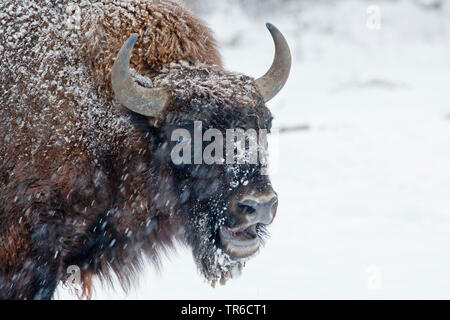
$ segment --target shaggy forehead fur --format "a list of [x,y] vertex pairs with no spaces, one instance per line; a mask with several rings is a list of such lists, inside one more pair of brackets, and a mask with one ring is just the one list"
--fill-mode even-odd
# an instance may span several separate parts
[[247,76],[226,71],[218,67],[201,64],[191,66],[185,62],[180,64],[171,64],[169,68],[165,70],[159,75],[155,77],[153,82],[155,86],[163,86],[168,87],[171,93],[176,99],[188,101],[200,100],[209,105],[213,104],[238,108],[249,108],[254,109],[258,107],[264,106],[263,102],[253,83],[253,79]]
[[199,120],[222,129],[241,127],[245,128],[249,127],[270,129],[271,114],[254,85],[253,79],[247,76],[225,71],[219,67],[200,64],[191,65],[185,62],[173,64],[151,80],[153,86],[166,88],[171,94],[172,100],[167,110],[171,117],[169,121],[173,123],[177,117]]

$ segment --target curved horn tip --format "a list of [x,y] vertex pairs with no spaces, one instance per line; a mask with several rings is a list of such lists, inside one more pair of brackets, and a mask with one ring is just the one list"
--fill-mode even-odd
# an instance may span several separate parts
[[271,23],[267,22],[266,25],[267,28],[272,35],[274,35],[276,33],[280,34],[282,37],[282,33],[281,32],[276,26]]
[[273,98],[281,89],[287,81],[290,71],[292,59],[288,43],[279,29],[267,21],[266,26],[272,36],[275,46],[275,55],[274,60],[269,70],[264,76],[256,80],[256,85],[260,92],[265,102],[267,102]]
[[268,22],[265,24],[268,30],[271,31],[279,31],[272,23]]
[[131,56],[133,47],[138,37],[137,33],[132,33],[122,46],[117,56],[111,71],[111,85],[117,100],[124,106],[135,113],[150,117],[158,117],[161,113],[169,99],[169,95],[164,88],[145,88],[136,83],[134,79],[131,76],[129,63]]
[[132,33],[129,37],[126,42],[126,49],[132,49],[134,45],[137,40],[138,36],[138,34],[134,33]]

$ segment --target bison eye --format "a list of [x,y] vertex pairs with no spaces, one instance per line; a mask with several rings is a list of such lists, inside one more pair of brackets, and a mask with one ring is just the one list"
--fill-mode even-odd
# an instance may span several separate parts
[[255,208],[254,208],[251,206],[240,203],[238,203],[237,206],[238,211],[244,214],[251,214],[255,212]]

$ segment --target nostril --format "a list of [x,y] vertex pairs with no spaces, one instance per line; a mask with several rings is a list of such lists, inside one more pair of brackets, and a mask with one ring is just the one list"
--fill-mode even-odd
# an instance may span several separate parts
[[246,204],[242,203],[238,203],[237,206],[237,208],[240,213],[247,214],[252,214],[256,212],[255,206],[254,208],[253,206]]
[[276,207],[278,200],[276,195],[271,194],[257,197],[247,197],[241,200],[234,205],[234,213],[238,215],[238,218],[246,220],[246,223],[253,224],[257,223],[268,224],[272,222],[274,217],[276,213]]

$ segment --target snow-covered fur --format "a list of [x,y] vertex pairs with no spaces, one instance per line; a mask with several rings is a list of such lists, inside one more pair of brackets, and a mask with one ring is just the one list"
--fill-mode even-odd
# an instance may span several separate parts
[[[243,192],[247,187],[267,188],[270,184],[265,176],[257,175],[258,168],[237,169],[224,166],[177,168],[170,161],[170,130],[194,120],[202,120],[218,128],[270,128],[271,116],[250,77],[223,71],[210,30],[179,4],[168,1],[118,1],[108,0],[71,2],[63,0],[2,0],[0,4],[0,298],[51,298],[58,283],[64,280],[70,265],[80,266],[84,293],[90,295],[92,276],[97,275],[109,279],[110,271],[114,271],[125,288],[140,265],[143,252],[158,266],[159,255],[172,246],[175,239],[192,246],[197,264],[211,283],[229,277],[233,271],[242,267],[244,261],[232,261],[215,246],[216,229],[227,219],[224,208],[232,192]],[[171,102],[157,127],[148,119],[130,112],[115,101],[110,86],[110,70],[119,49],[131,33],[138,33],[139,37],[131,60],[136,80],[143,86],[165,86],[172,94]],[[255,181],[249,184],[241,185],[244,180]]]

